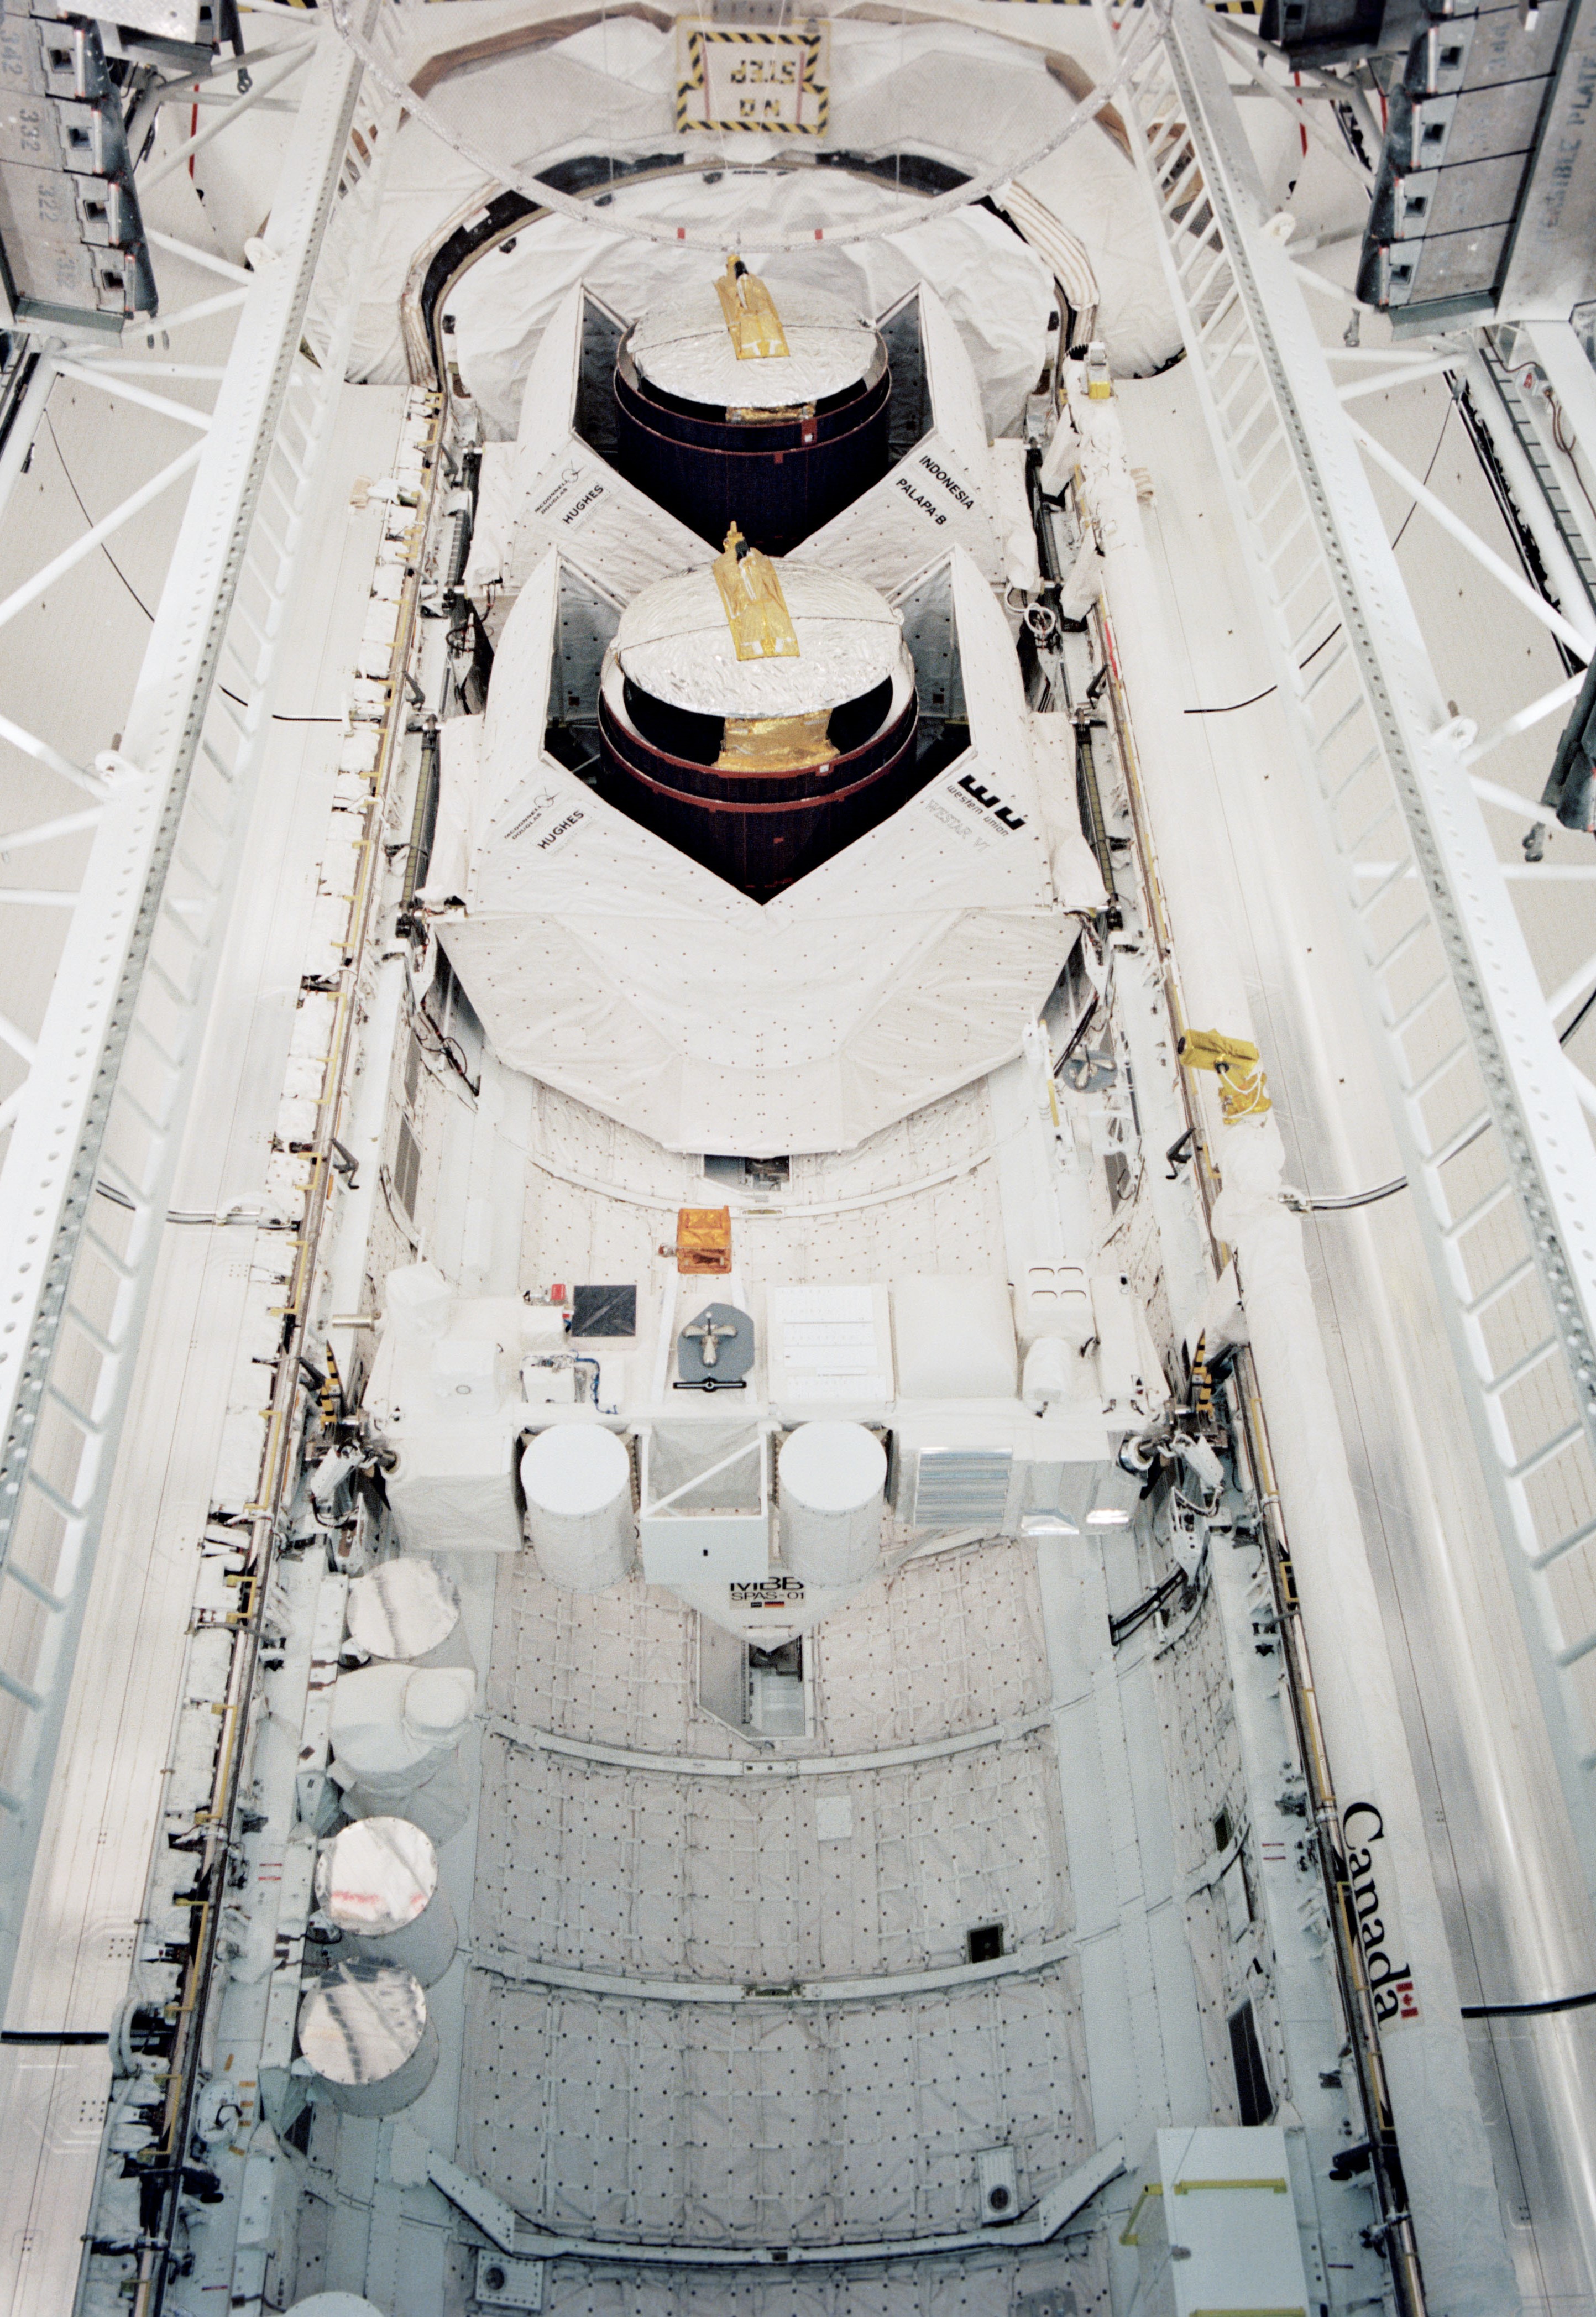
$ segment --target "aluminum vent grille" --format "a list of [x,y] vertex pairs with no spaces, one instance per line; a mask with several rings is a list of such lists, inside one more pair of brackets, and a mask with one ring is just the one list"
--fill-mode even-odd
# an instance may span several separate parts
[[1006,1510],[1012,1459],[1011,1450],[923,1449],[919,1452],[912,1524],[918,1526],[965,1526],[987,1522],[1000,1523]]

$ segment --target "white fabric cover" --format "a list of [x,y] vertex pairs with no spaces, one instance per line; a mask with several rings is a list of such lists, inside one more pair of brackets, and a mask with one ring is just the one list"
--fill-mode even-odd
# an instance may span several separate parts
[[1021,1024],[1044,1001],[1064,954],[1063,920],[1052,899],[1027,737],[1027,712],[1007,625],[979,571],[956,549],[949,560],[972,729],[972,750],[882,825],[763,908],[618,812],[535,747],[544,724],[558,575],[552,557],[526,585],[503,632],[487,717],[444,750],[452,810],[474,831],[467,914],[439,919],[437,933],[501,1059],[677,1150],[787,1153],[846,1148],[991,1069],[1018,1051]]
[[892,1290],[900,1399],[1014,1399],[1017,1382],[1017,1354],[1010,1297],[1007,1283],[993,1276],[918,1275],[899,1279]]
[[530,1441],[521,1459],[521,1473],[528,1532],[542,1573],[555,1585],[581,1593],[596,1592],[623,1582],[632,1564],[634,1533],[631,1459],[619,1437],[598,1425],[569,1423],[552,1426]]
[[[933,283],[947,307],[974,371],[985,437],[1017,432],[1043,359],[1054,291],[1049,269],[1017,234],[986,210],[973,209],[847,249],[829,240],[813,251],[766,257],[745,246],[744,260],[766,281],[780,312],[806,289],[821,290],[857,314],[878,318],[922,280]],[[455,322],[451,348],[491,438],[508,439],[517,432],[525,385],[539,343],[561,298],[581,281],[626,321],[713,278],[714,265],[701,250],[673,251],[552,216],[521,229],[509,257],[491,251],[464,274],[447,300]],[[695,178],[681,185],[616,188],[613,210],[648,202],[660,213],[704,215],[718,192]],[[869,220],[893,204],[892,190],[827,171],[827,198],[839,222]],[[776,214],[787,196],[778,177],[767,190]],[[775,366],[745,361],[740,372]]]
[[398,1541],[407,1549],[429,1552],[454,1551],[514,1552],[522,1544],[521,1523],[512,1480],[512,1442],[504,1418],[455,1418],[421,1415],[406,1421],[395,1466],[384,1479]]
[[1063,1337],[1040,1336],[1031,1345],[1025,1355],[1021,1395],[1028,1408],[1037,1409],[1075,1395],[1079,1384],[1080,1363],[1079,1355]]
[[359,1784],[368,1795],[389,1794],[396,1803],[454,1750],[475,1708],[476,1679],[468,1668],[417,1668],[395,1663],[374,1665],[342,1676],[335,1686],[331,1717],[332,1776],[342,1785]]
[[1159,371],[1180,353],[1182,340],[1166,283],[1155,224],[1131,160],[1103,130],[1092,127],[1071,138],[1018,180],[1085,248],[1099,291],[1096,334],[1105,345],[1115,375],[1141,378]]
[[784,1443],[778,1457],[780,1525],[783,1558],[788,1570],[806,1585],[847,1586],[869,1577],[880,1559],[887,1466],[886,1453],[874,1433],[855,1423],[820,1421],[799,1427]]
[[385,1281],[385,1308],[388,1320],[429,1337],[440,1334],[446,1324],[455,1292],[443,1274],[428,1262],[422,1261],[390,1271]]
[[[435,1845],[441,1847],[467,1824],[473,1800],[457,1752],[452,1753],[437,1767],[403,1795],[403,1816],[424,1830]],[[352,1820],[391,1814],[397,1805],[391,1796],[368,1793],[359,1783],[345,1788],[343,1798],[344,1813]]]

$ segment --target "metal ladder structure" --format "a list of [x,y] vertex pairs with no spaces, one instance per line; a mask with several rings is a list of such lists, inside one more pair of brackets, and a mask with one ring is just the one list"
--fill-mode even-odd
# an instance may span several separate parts
[[[277,662],[309,507],[346,367],[392,123],[361,97],[361,68],[347,49],[308,20],[315,59],[290,137],[280,192],[255,272],[170,243],[225,279],[218,296],[152,325],[148,338],[230,305],[239,318],[211,412],[170,402],[141,383],[143,327],[99,350],[47,341],[24,399],[36,426],[54,377],[64,374],[186,419],[199,430],[195,445],[0,605],[0,622],[31,601],[160,491],[193,473],[193,485],[119,747],[88,768],[73,764],[46,738],[0,722],[0,735],[81,792],[81,811],[8,836],[11,851],[92,831],[86,865],[76,889],[0,891],[0,901],[71,913],[42,1027],[35,1039],[0,1023],[29,1074],[0,1112],[11,1132],[0,1174],[0,2007],[17,1951],[73,1668],[229,906],[242,867],[240,842],[270,722]],[[31,434],[13,433],[0,456],[0,490],[19,472]]]
[[[1565,1059],[1484,819],[1469,768],[1504,731],[1482,742],[1443,697],[1373,499],[1358,446],[1381,456],[1339,397],[1287,253],[1269,215],[1213,36],[1196,0],[1173,0],[1165,36],[1133,78],[1133,142],[1161,227],[1169,278],[1233,507],[1270,622],[1270,646],[1354,951],[1385,1086],[1589,1891],[1596,1891],[1596,1150],[1584,1114],[1596,1096]],[[1583,635],[1495,559],[1496,574],[1583,659]],[[1511,720],[1515,730],[1558,711],[1577,679]],[[1390,355],[1393,380],[1426,355],[1400,350]]]

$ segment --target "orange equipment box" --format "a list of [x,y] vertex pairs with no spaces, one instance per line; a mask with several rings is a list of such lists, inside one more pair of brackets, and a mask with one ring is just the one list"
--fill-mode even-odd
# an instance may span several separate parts
[[731,1269],[731,1213],[729,1208],[705,1209],[685,1207],[678,1211],[676,1245],[661,1247],[661,1254],[675,1254],[679,1275],[729,1275]]

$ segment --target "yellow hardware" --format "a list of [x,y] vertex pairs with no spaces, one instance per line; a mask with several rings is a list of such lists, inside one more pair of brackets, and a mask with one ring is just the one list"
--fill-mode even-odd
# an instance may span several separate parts
[[1215,2179],[1179,2179],[1173,2184],[1173,2193],[1178,2196],[1207,2191],[1252,2190],[1270,2192],[1278,2195],[1288,2194],[1288,2182],[1283,2178],[1242,2178]]
[[776,407],[759,406],[729,406],[727,411],[727,418],[743,421],[772,424],[779,422],[795,423],[814,420],[817,406],[811,402],[799,405]]
[[1135,2247],[1140,2241],[1134,2232],[1143,2205],[1150,2197],[1161,2195],[1161,2183],[1154,2182],[1143,2187],[1128,2217],[1125,2229],[1118,2241],[1122,2247]]
[[1217,1032],[1187,1031],[1179,1037],[1179,1057],[1188,1068],[1216,1070],[1222,1068],[1255,1065],[1260,1060],[1260,1050],[1249,1042],[1227,1037]]
[[1272,1107],[1257,1047],[1247,1041],[1228,1037],[1217,1032],[1188,1030],[1179,1036],[1177,1051],[1183,1065],[1189,1069],[1211,1070],[1218,1077],[1223,1115],[1227,1124],[1248,1116],[1260,1116]]
[[724,722],[722,748],[714,769],[733,772],[776,772],[811,766],[833,760],[839,752],[828,739],[829,709],[795,716],[746,719],[727,718]]
[[738,360],[788,357],[789,349],[776,308],[765,283],[745,267],[734,253],[727,256],[725,273],[714,285]]
[[739,660],[800,656],[800,648],[775,566],[762,551],[749,547],[734,522],[727,533],[724,549],[712,567]]
[[1087,383],[1087,398],[1092,400],[1112,399],[1114,390],[1105,347],[1100,342],[1093,342],[1089,347],[1083,366]]
[[1206,1427],[1213,1418],[1213,1383],[1206,1355],[1206,1333],[1200,1333],[1192,1356],[1191,1372],[1194,1397],[1194,1411],[1200,1426]]
[[325,1346],[327,1367],[326,1380],[320,1390],[320,1412],[323,1425],[331,1430],[338,1421],[343,1401],[342,1383],[330,1340]]

